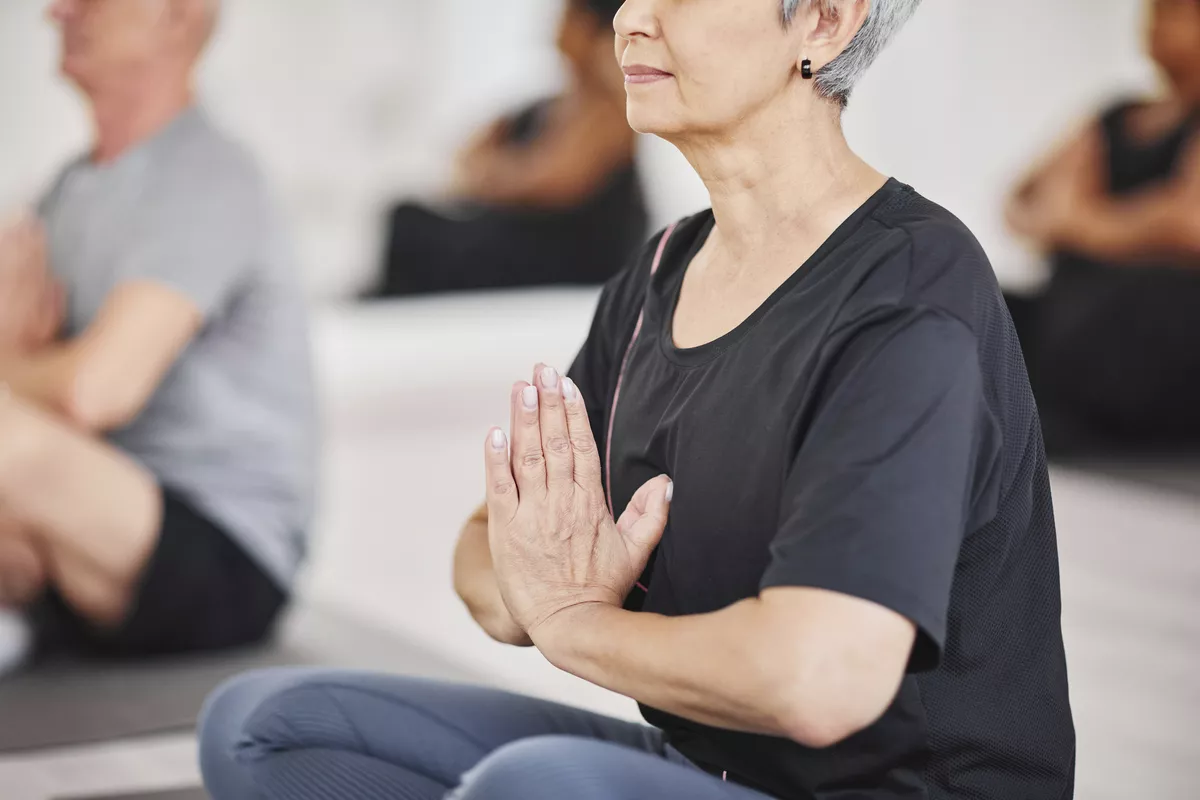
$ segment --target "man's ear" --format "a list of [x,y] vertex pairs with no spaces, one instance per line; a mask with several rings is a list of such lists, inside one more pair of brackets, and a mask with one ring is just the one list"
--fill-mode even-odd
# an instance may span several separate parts
[[862,27],[868,17],[873,0],[817,0],[813,5],[809,23],[810,28],[805,40],[805,53],[800,56],[801,61],[805,58],[812,59],[814,72],[832,61],[846,49]]

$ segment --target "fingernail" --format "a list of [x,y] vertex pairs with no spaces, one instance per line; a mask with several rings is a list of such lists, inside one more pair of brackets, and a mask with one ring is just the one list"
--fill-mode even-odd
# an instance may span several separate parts
[[536,387],[532,386],[527,386],[522,391],[522,401],[526,410],[536,410],[538,406],[538,392]]
[[563,397],[569,402],[574,402],[578,395],[577,388],[571,379],[563,377],[562,382],[562,389]]
[[557,371],[552,367],[544,367],[541,373],[541,382],[544,388],[548,390],[553,390],[557,388],[559,383],[559,377]]
[[507,444],[505,435],[501,429],[497,428],[493,430],[491,437],[491,443],[493,448],[497,450],[504,450]]
[[665,498],[668,503],[672,502],[673,497],[673,493],[674,485],[673,481],[668,484],[667,490],[666,488]]

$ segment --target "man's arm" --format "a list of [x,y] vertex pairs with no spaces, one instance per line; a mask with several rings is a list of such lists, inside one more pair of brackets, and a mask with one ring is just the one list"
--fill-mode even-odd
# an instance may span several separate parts
[[474,619],[489,636],[502,643],[529,648],[533,643],[526,633],[514,622],[500,594],[495,575],[488,538],[488,513],[486,504],[475,511],[462,530],[454,555],[454,588]]
[[536,646],[557,666],[584,679],[667,712],[713,726],[788,738],[818,749],[835,744],[876,721],[890,705],[900,685],[915,639],[915,626],[901,615],[871,602],[820,589],[779,588],[711,614],[671,618],[596,604],[573,607],[547,622],[536,633]]
[[58,413],[86,430],[101,431],[121,427],[136,417],[201,324],[201,313],[188,298],[167,286],[150,281],[133,281],[116,287],[88,329],[75,339],[52,345],[36,353],[0,355],[0,382],[7,383],[12,391],[41,406]]

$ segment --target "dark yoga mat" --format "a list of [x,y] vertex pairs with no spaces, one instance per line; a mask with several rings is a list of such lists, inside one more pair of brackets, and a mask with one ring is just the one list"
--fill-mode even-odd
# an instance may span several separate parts
[[147,736],[192,729],[205,696],[226,678],[250,669],[284,665],[315,666],[377,670],[443,679],[479,682],[483,679],[391,634],[325,610],[299,609],[284,622],[276,642],[260,649],[194,658],[158,660],[136,664],[68,663],[53,665],[0,680],[0,753],[40,750]]

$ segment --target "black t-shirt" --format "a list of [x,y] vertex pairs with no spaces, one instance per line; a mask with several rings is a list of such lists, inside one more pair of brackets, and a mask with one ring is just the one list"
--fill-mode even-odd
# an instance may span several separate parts
[[609,457],[614,505],[621,511],[642,482],[665,472],[676,482],[670,520],[662,542],[626,607],[668,615],[709,613],[776,586],[818,587],[874,601],[909,618],[920,630],[907,675],[892,706],[876,724],[833,747],[817,751],[788,740],[716,729],[643,706],[645,720],[663,729],[674,746],[703,768],[781,798],[973,798],[1061,800],[1072,794],[1074,743],[1061,630],[1056,537],[1040,427],[1017,339],[989,263],[972,234],[952,215],[893,179],[846,221],[812,257],[735,330],[700,348],[678,349],[672,342],[671,321],[683,274],[715,223],[710,211],[685,220],[669,235],[657,273],[650,272],[661,235],[603,293],[590,334],[570,373],[583,393],[602,449],[620,379]]

